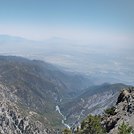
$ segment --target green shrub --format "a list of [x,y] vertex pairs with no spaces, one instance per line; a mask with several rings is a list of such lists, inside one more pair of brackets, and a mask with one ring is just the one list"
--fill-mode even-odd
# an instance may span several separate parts
[[109,115],[115,115],[116,114],[115,111],[115,107],[111,107],[113,108],[109,108],[105,110],[105,113]]
[[126,124],[123,122],[118,128],[118,134],[131,134],[132,132],[132,127],[131,127],[127,124]]

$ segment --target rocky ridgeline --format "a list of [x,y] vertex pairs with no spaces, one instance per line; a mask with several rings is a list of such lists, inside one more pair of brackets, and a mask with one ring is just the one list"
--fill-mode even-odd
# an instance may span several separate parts
[[28,133],[26,134],[30,133],[32,134],[33,132],[38,134],[39,133],[40,133],[39,129],[34,125],[29,123],[28,119],[20,117],[16,112],[8,108],[5,103],[1,103],[0,106],[0,132],[3,134],[13,134],[13,133],[17,134]]
[[[32,115],[36,113],[31,111],[28,113],[30,114],[25,116],[22,112],[23,109],[19,107],[20,106],[16,103],[14,102],[19,101],[17,97],[13,94],[7,91],[9,90],[9,89],[2,85],[0,85],[0,134],[46,134],[55,133],[51,130],[46,128],[41,122],[34,119],[33,121],[32,116]],[[23,110],[26,112],[28,111]]]
[[129,87],[131,88],[124,89],[120,94],[117,100],[117,102],[115,106],[116,107],[113,107],[109,113],[108,115],[108,113],[103,115],[102,120],[103,120],[102,123],[105,127],[108,133],[111,134],[117,134],[118,132],[118,127],[124,122],[130,126],[134,128],[134,87]]

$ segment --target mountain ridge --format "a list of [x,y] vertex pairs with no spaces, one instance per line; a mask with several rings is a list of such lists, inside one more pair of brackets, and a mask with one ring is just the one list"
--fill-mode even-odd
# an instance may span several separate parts
[[[30,118],[28,122],[33,122],[34,119],[39,120],[43,125],[45,122],[45,126],[42,128],[52,131],[52,134],[57,130],[66,127],[75,127],[89,114],[103,113],[105,109],[114,105],[121,89],[129,86],[119,83],[115,84],[111,84],[105,83],[101,85],[95,86],[91,86],[93,85],[92,81],[88,78],[75,73],[69,73],[54,66],[48,63],[42,61],[34,60],[29,60],[24,58],[13,56],[0,56],[0,81],[1,87],[0,89],[8,102],[13,106],[14,105],[20,109],[19,114],[22,109],[22,117],[26,117],[32,114],[32,121]],[[6,109],[5,113],[2,112],[2,114],[6,114],[6,116],[9,116],[8,109]],[[16,114],[18,112],[14,110]]]
[[0,56],[0,83],[7,87],[7,88],[11,90],[9,91],[14,94],[19,98],[21,103],[26,107],[27,107],[33,111],[45,116],[46,117],[48,117],[53,126],[60,126],[62,125],[61,120],[61,115],[55,110],[57,105],[58,104],[67,99],[71,98],[78,94],[77,91],[81,92],[84,88],[84,86],[88,86],[88,83],[90,86],[90,80],[82,76],[61,71],[59,69],[52,65],[41,61],[33,60],[29,60],[24,58],[12,56]]

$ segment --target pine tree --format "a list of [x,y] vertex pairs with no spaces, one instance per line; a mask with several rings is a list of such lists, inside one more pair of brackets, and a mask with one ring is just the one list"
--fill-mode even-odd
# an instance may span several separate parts
[[99,116],[95,116],[89,115],[81,124],[81,134],[104,134],[104,131],[103,126],[102,128],[100,121],[101,123],[101,120]]

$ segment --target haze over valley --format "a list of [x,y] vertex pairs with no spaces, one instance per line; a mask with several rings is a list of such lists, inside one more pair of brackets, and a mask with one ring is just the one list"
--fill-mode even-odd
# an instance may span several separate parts
[[134,134],[134,0],[127,0],[56,0],[1,0],[0,3],[0,134]]
[[53,38],[45,41],[41,41],[27,40],[23,38],[5,35],[0,35],[0,44],[1,55],[13,55],[25,57],[30,59],[34,59],[46,61],[46,62],[54,64],[62,68],[71,72],[74,72],[83,74],[88,76],[93,79],[96,83],[97,84],[101,84],[105,82],[115,83],[118,82],[118,83],[133,84],[134,81],[133,76],[134,72],[133,68],[134,64],[133,60],[134,62],[133,56],[134,58],[133,50],[134,50],[133,46],[129,45],[128,46],[122,45],[104,45],[89,44],[78,42],[71,41],[66,39],[57,38]]

